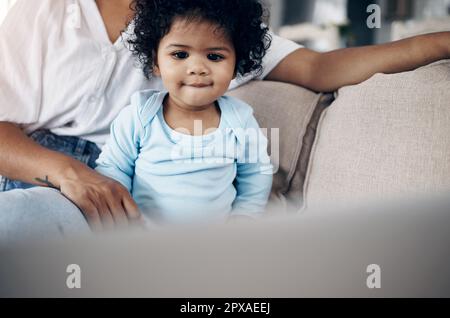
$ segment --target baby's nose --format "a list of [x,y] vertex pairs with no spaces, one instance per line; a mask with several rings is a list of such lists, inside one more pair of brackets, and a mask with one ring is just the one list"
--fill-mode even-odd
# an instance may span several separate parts
[[196,59],[198,60],[192,60],[187,69],[189,75],[208,75],[210,71],[206,64],[200,60]]

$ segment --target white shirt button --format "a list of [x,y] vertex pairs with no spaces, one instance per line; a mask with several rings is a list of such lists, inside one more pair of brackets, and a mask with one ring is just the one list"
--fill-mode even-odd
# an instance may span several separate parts
[[105,47],[103,48],[102,49],[102,57],[107,60],[112,59],[114,57],[115,53],[115,51],[113,47]]

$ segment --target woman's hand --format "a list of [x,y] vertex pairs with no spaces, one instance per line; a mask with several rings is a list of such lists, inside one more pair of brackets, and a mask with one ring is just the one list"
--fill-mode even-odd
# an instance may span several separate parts
[[58,174],[59,176],[57,185],[61,192],[66,197],[79,207],[93,231],[108,230],[118,228],[122,228],[133,225],[140,225],[142,222],[141,214],[136,204],[127,189],[118,182],[100,174],[78,161],[72,161],[67,169]]
[[141,215],[136,204],[127,190],[119,183],[98,173],[84,164],[59,152],[50,150],[38,144],[26,135],[18,125],[12,123],[0,122],[0,174],[14,180],[19,180],[41,186],[56,188],[66,197],[79,207],[93,230],[107,229],[125,225],[142,224]]

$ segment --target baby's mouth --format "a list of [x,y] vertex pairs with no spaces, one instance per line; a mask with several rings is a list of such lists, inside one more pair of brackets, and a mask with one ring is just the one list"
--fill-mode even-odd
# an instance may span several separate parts
[[197,88],[203,88],[207,87],[212,86],[212,84],[204,83],[191,83],[189,84],[183,84],[186,86]]

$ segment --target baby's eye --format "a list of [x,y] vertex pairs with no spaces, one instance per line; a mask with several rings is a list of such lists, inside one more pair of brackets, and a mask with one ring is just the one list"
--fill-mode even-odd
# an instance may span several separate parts
[[173,53],[172,52],[172,56],[177,59],[185,59],[189,56],[187,52],[181,51]]
[[208,54],[207,57],[209,60],[214,61],[220,61],[224,59],[225,58],[221,55],[217,54]]

